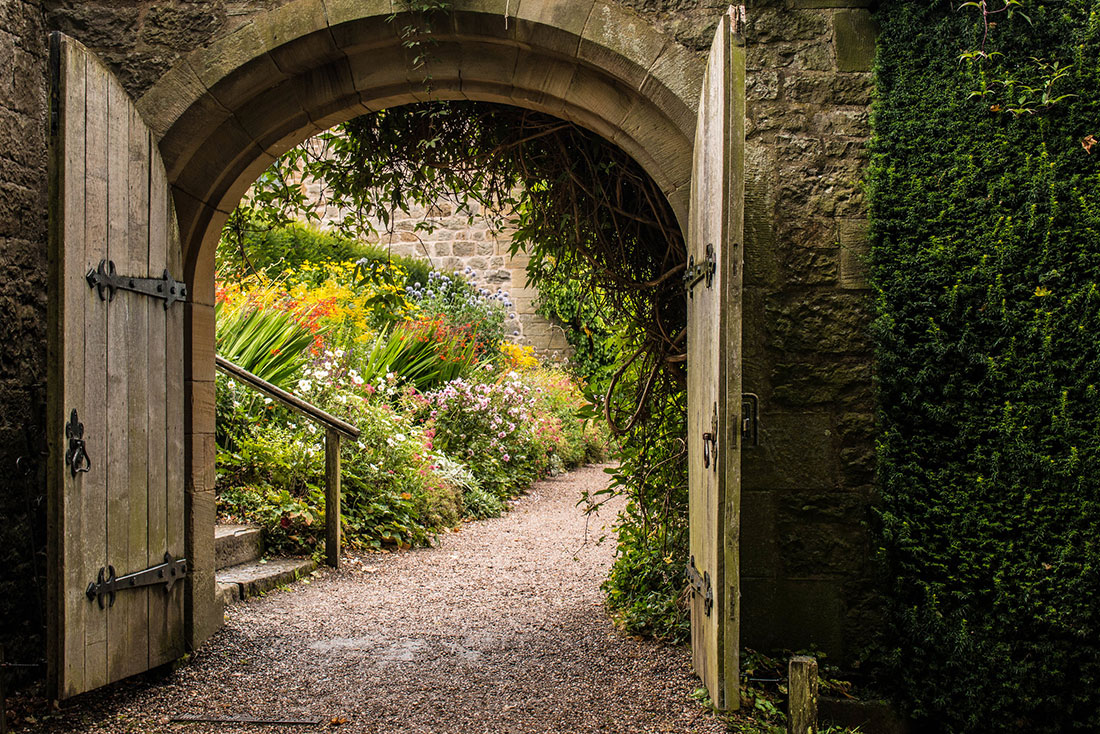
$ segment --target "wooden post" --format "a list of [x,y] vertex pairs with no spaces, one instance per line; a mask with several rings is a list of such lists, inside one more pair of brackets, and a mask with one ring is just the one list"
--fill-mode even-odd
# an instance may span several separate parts
[[815,659],[808,656],[795,656],[790,659],[788,685],[789,689],[788,730],[789,734],[816,734],[818,730],[817,723],[818,695],[818,667]]
[[333,568],[339,568],[340,562],[341,530],[340,526],[341,508],[341,481],[340,436],[338,432],[330,428],[326,430],[325,447],[325,460],[326,469],[325,482],[326,544],[326,563]]
[[6,670],[4,666],[5,660],[3,646],[0,644],[0,734],[7,734],[8,730],[6,718],[6,693],[5,686]]

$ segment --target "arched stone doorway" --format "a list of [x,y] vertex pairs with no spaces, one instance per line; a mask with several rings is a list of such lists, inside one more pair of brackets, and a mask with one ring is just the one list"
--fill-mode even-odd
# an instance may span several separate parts
[[282,153],[314,134],[362,113],[429,99],[465,99],[510,104],[552,114],[590,129],[623,148],[646,169],[667,195],[682,225],[686,228],[697,100],[705,62],[627,11],[595,1],[549,0],[540,3],[472,2],[442,17],[418,51],[431,56],[425,68],[413,69],[399,30],[414,20],[393,16],[390,2],[351,0],[294,0],[181,59],[137,103],[158,140],[175,197],[191,300],[186,306],[185,338],[187,515],[185,528],[194,574],[190,582],[188,635],[195,646],[220,626],[220,609],[214,599],[213,560],[214,487],[214,251],[223,223],[251,183]]

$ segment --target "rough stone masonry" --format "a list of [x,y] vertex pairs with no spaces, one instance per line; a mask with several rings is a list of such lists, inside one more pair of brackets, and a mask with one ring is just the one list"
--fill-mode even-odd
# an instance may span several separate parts
[[[876,598],[871,584],[867,522],[873,497],[874,414],[868,329],[870,306],[864,278],[865,214],[860,180],[865,166],[874,35],[871,0],[760,0],[748,3],[748,88],[744,347],[745,389],[760,395],[762,415],[761,446],[745,449],[741,554],[743,641],[751,647],[821,648],[840,663],[856,660],[876,626]],[[46,97],[47,79],[46,32],[57,28],[79,39],[108,63],[136,99],[184,55],[286,2],[277,0],[7,0],[0,4],[0,249],[0,409],[0,547],[5,548],[0,570],[0,636],[10,661],[41,660],[44,598],[44,485],[47,254]],[[618,0],[692,51],[702,54],[725,3],[712,0]]]

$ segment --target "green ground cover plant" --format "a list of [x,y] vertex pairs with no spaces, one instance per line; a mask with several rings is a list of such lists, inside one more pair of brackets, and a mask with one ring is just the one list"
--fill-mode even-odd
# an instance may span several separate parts
[[1100,338],[1100,149],[1093,148],[1100,124],[1100,4],[1089,0],[1029,1],[1012,3],[884,2],[881,9],[870,192],[873,282],[878,296],[877,338],[881,435],[879,450],[881,509],[878,533],[889,628],[883,642],[884,683],[925,731],[972,732],[1006,731],[1059,732],[1095,730],[1100,702]]

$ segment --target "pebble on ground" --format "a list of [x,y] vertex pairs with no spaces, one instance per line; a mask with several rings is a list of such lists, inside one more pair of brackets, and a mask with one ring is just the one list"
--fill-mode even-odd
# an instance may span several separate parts
[[[615,499],[587,520],[577,502],[584,490],[595,492],[608,481],[602,467],[591,466],[536,483],[502,518],[468,524],[459,532],[444,534],[433,547],[389,554],[347,555],[341,571],[324,570],[306,583],[231,607],[226,611],[226,625],[183,664],[158,678],[143,676],[78,697],[63,705],[63,713],[39,730],[46,732],[186,732],[194,734],[331,731],[379,734],[549,734],[681,732],[724,732],[726,727],[690,696],[697,686],[687,649],[629,636],[611,624],[599,587],[614,557],[613,523],[622,503]],[[320,718],[314,727],[172,722],[173,717],[186,714],[219,717]]]

